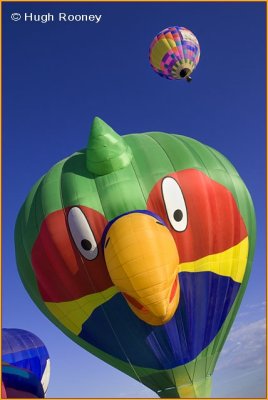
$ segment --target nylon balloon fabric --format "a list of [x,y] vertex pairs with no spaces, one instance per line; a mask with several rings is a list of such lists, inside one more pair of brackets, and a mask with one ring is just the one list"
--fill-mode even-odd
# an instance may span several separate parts
[[193,33],[188,29],[183,27],[174,26],[162,30],[153,40],[150,46],[149,53],[149,60],[152,67],[155,72],[162,77],[173,80],[181,79],[189,77],[198,64],[200,57],[200,47],[197,39]]
[[12,329],[2,328],[2,361],[6,367],[5,375],[8,380],[9,385],[12,387],[12,379],[14,383],[13,389],[19,389],[17,386],[19,381],[23,380],[22,374],[23,375],[25,384],[34,387],[36,381],[42,386],[42,391],[39,387],[38,393],[42,392],[45,393],[48,386],[50,375],[50,360],[48,352],[43,342],[34,334],[25,330],[19,329]]
[[185,136],[156,132],[120,136],[100,118],[94,118],[87,147],[56,164],[33,188],[22,207],[17,219],[15,237],[17,262],[21,279],[32,298],[45,315],[73,340],[88,351],[152,389],[161,397],[210,397],[211,378],[218,358],[241,302],[250,273],[255,243],[255,217],[253,204],[247,189],[234,167],[222,154],[206,145]]
[[28,370],[21,368],[16,367],[12,365],[2,365],[2,377],[5,387],[5,394],[6,398],[45,398],[44,390],[40,381],[35,374]]

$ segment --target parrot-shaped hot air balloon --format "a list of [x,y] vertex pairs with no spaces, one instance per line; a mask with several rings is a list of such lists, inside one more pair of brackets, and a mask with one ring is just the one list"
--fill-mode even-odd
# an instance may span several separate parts
[[212,372],[238,309],[248,280],[253,256],[255,237],[255,218],[251,197],[236,170],[226,158],[215,150],[195,140],[181,135],[156,132],[120,136],[100,118],[94,118],[87,148],[77,152],[58,163],[35,184],[22,207],[16,222],[15,236],[17,261],[21,278],[31,297],[48,318],[56,324],[63,332],[88,351],[152,389],[161,397],[209,397]]
[[30,332],[22,329],[12,329],[2,328],[2,376],[7,398],[15,397],[18,398],[31,398],[35,397],[39,398],[43,398],[47,390],[50,376],[50,360],[48,352],[44,344],[37,336]]
[[149,61],[154,71],[162,77],[173,80],[186,79],[189,83],[192,79],[190,75],[196,67],[199,61],[200,55],[200,48],[199,43],[196,37],[189,29],[183,27],[173,26],[163,30],[155,36],[150,46],[149,53]]

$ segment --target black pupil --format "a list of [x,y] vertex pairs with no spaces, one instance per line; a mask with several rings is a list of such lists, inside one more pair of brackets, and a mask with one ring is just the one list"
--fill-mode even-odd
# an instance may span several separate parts
[[89,240],[85,239],[84,238],[81,242],[81,247],[82,245],[83,249],[88,251],[91,250],[92,246],[91,242]]
[[174,215],[173,214],[175,221],[180,222],[182,220],[183,216],[183,214],[181,210],[180,209],[176,209],[178,210],[175,210]]

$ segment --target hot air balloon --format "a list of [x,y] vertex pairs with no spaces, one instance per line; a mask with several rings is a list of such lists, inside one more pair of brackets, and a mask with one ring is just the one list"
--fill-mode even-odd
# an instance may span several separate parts
[[153,132],[120,136],[100,118],[94,118],[87,147],[56,164],[33,187],[18,215],[15,232],[16,255],[20,276],[31,297],[45,315],[73,340],[88,351],[142,383],[162,397],[210,397],[211,377],[218,357],[236,314],[246,287],[252,263],[255,239],[255,219],[252,201],[245,185],[231,163],[217,151],[191,138],[175,134]]
[[19,329],[10,329],[2,328],[2,376],[8,397],[43,397],[47,389],[50,376],[50,361],[48,352],[42,341],[34,334],[25,330]]
[[196,67],[199,61],[200,55],[200,47],[197,39],[193,33],[188,29],[183,27],[173,26],[161,31],[153,40],[150,46],[149,53],[149,61],[154,71],[162,77],[173,80],[186,79],[189,83],[191,80],[190,75]]

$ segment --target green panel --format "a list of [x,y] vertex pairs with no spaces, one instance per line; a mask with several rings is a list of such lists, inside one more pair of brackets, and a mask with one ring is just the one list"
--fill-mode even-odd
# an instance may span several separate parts
[[21,238],[19,235],[15,235],[18,241],[21,240],[29,258],[33,242],[37,236],[39,231],[39,227],[36,218],[36,194],[44,178],[43,176],[34,186],[27,198],[19,213],[20,226],[20,230]]
[[86,169],[86,159],[85,150],[81,150],[81,152],[74,154],[67,159],[62,168],[62,175],[58,183],[62,199],[62,207],[66,207],[80,205],[90,207],[103,214],[102,206],[99,198],[95,180],[95,176]]
[[38,307],[43,303],[37,285],[34,273],[33,272],[30,260],[28,251],[25,250],[25,246],[23,240],[25,236],[23,223],[24,215],[23,216],[24,209],[22,208],[19,215],[17,219],[15,230],[15,247],[16,257],[19,274],[24,285],[27,291],[34,301]]
[[[210,147],[194,139],[185,136],[171,135],[178,140],[182,141],[187,146],[189,150],[194,156],[198,162],[200,167],[205,173],[212,178],[214,177],[210,174],[214,172],[214,170],[221,170],[225,172],[228,170],[228,174],[233,175],[238,175],[237,171],[227,159],[223,162],[216,157],[215,156]],[[226,168],[228,164],[228,169]]]
[[137,178],[139,181],[143,192],[146,199],[148,199],[148,196],[152,188],[158,180],[167,174],[167,172],[174,172],[174,169],[167,155],[159,145],[148,135],[136,134],[123,136],[132,150],[133,155],[132,164],[136,174]]
[[52,168],[47,172],[38,188],[35,201],[37,205],[36,210],[36,218],[39,229],[44,218],[50,213],[54,211],[58,210],[62,208],[62,204],[61,185],[60,187],[63,166],[67,159],[65,159],[58,163]]
[[[179,135],[172,135],[166,134],[159,132],[153,132],[148,135],[156,141],[166,154],[170,161],[172,165],[172,171],[170,172],[191,168],[201,169],[205,172],[208,172],[202,168],[205,167],[200,163],[194,151],[189,147],[188,142],[183,140],[183,136]],[[205,147],[201,143],[201,148]]]
[[96,177],[95,182],[98,193],[106,218],[109,220],[123,213],[137,209],[146,209],[146,204],[143,192],[132,165],[131,164],[123,169],[120,169],[107,175]]
[[205,379],[206,377],[206,353],[207,352],[203,351],[202,355],[198,356],[196,360],[194,372],[193,379],[193,381],[197,381],[197,382]]

